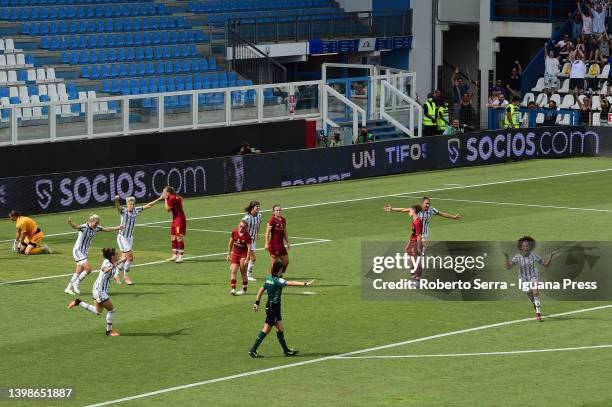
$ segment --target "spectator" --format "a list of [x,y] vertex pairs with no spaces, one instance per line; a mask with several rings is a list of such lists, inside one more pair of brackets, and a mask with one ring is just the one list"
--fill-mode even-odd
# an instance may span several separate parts
[[508,83],[506,86],[508,92],[505,97],[514,96],[520,96],[521,82],[522,67],[518,60],[514,60],[515,66],[511,70],[511,75]]
[[465,125],[461,125],[459,120],[457,119],[453,119],[450,126],[444,131],[443,135],[448,136],[453,136],[459,134],[463,134],[465,131],[466,126]]
[[580,98],[574,90],[573,94],[577,104],[578,104],[580,110],[579,121],[580,125],[589,125],[591,109],[591,101],[590,97],[585,95],[581,101]]
[[506,107],[506,111],[504,123],[506,129],[513,128],[518,128],[520,125],[520,112],[519,114],[520,97],[516,96],[513,96],[510,104]]
[[592,32],[598,34],[603,34],[606,30],[606,26],[607,8],[603,10],[601,3],[598,3],[594,9],[586,2],[586,6],[592,16]]
[[434,101],[434,94],[432,93],[427,94],[427,99],[423,105],[423,129],[425,136],[434,136],[437,132],[437,109],[436,105]]
[[554,100],[550,100],[547,108],[544,114],[544,120],[542,125],[545,126],[554,126],[556,125],[557,117],[557,105],[555,101]]
[[368,131],[369,130],[365,127],[361,127],[363,128],[360,128],[358,136],[357,143],[368,143],[373,141],[373,137],[372,133]]
[[569,56],[570,61],[574,59],[575,59],[575,55],[580,51],[583,55],[585,52],[585,45],[582,36],[577,36],[574,48],[570,53]]
[[596,34],[592,34],[587,41],[585,38],[584,48],[585,46],[585,53],[584,53],[586,62],[595,60],[595,55],[598,48],[598,37]]
[[469,124],[470,126],[474,126],[474,117],[475,113],[471,101],[471,93],[465,93],[462,97],[460,108],[460,122]]
[[559,80],[557,76],[559,73],[559,60],[554,57],[554,53],[552,50],[548,51],[547,44],[545,42],[544,47],[545,62],[544,83],[544,92],[548,93],[555,92],[559,85]]
[[453,83],[452,97],[453,107],[453,117],[458,117],[460,108],[462,94],[468,93],[469,89],[469,85],[464,83],[463,78],[459,75],[460,73],[459,68],[456,68],[453,75],[452,79]]
[[245,155],[254,153],[256,154],[260,154],[261,152],[262,151],[251,147],[249,143],[244,141],[239,150],[238,155]]
[[565,34],[562,40],[560,40],[555,46],[554,44],[554,48],[558,49],[558,56],[561,61],[569,59],[569,55],[572,50],[573,45],[569,38],[569,34]]
[[330,144],[331,147],[342,146],[343,144],[343,142],[338,131],[334,131],[334,132],[331,139]]
[[[521,127],[526,128],[531,127],[531,123],[532,117],[537,115],[537,106],[535,102],[534,101],[530,101],[527,106],[528,112],[523,113],[521,123]],[[535,123],[535,116],[533,119]]]
[[582,21],[582,35],[585,42],[588,42],[593,31],[593,19],[590,12],[590,9],[588,8],[583,12],[580,5],[580,1],[577,4],[577,14],[580,14]]
[[434,93],[434,102],[438,108],[439,107],[442,106],[445,102],[445,98],[444,98],[442,90],[438,89],[436,89]]
[[508,102],[504,96],[503,93],[495,93],[496,97],[495,99],[493,98],[490,99],[490,103],[486,106],[493,108],[505,108],[508,104]]
[[571,26],[571,40],[574,40],[580,36],[582,32],[582,27],[583,27],[581,15],[577,12],[572,18],[572,12],[568,13],[568,14]]
[[610,40],[607,32],[605,32],[599,36],[599,46],[596,52],[595,58],[597,63],[603,66],[608,63],[608,59],[610,55]]
[[608,114],[611,113],[611,107],[610,103],[605,96],[601,95],[600,96],[600,120],[603,121],[607,121]]
[[497,79],[495,83],[495,86],[491,88],[491,93],[495,92],[499,93],[503,93],[506,98],[508,97],[508,91],[503,85],[501,79]]
[[583,54],[578,51],[575,55],[576,59],[571,62],[570,79],[569,86],[572,91],[577,89],[581,91],[584,89],[584,80],[586,73],[586,66],[583,60]]

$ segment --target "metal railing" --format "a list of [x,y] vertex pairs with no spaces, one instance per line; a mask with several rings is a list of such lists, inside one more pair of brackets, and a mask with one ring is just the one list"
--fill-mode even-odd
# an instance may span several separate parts
[[497,21],[531,22],[550,23],[566,20],[568,11],[575,9],[576,5],[576,1],[570,0],[490,0],[490,21]]
[[244,77],[252,80],[255,84],[274,83],[282,83],[287,82],[287,69],[282,65],[262,51],[254,44],[244,38],[231,27],[226,27],[226,51],[232,55],[227,55],[227,59],[231,69],[237,72]]
[[361,126],[366,128],[367,114],[366,110],[357,105],[325,83],[323,89],[323,121],[325,126],[329,126],[333,128],[338,128],[341,126],[330,117],[329,112],[329,98],[330,96],[334,98],[342,104],[347,106],[352,111],[352,134],[353,140],[357,140],[358,136],[359,122],[359,117],[361,114]]
[[412,34],[412,9],[405,12],[390,11],[392,12],[371,11],[344,13],[280,15],[275,17],[241,17],[228,19],[227,27],[232,27],[243,37],[252,43],[290,41],[307,41],[313,38],[329,38],[378,37],[407,36]]
[[[422,137],[423,108],[417,102],[393,86],[386,80],[381,80],[380,111],[380,118],[386,120],[402,131],[410,137]],[[386,105],[389,100],[392,108],[387,110]],[[403,117],[404,124],[400,118]],[[408,115],[407,121],[405,118]]]

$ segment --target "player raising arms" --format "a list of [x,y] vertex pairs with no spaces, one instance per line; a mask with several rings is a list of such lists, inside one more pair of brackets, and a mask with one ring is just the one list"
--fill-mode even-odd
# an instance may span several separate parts
[[183,198],[175,192],[173,187],[168,185],[164,189],[165,204],[167,211],[172,212],[171,235],[171,242],[173,255],[169,260],[178,263],[183,262],[184,248],[184,237],[186,233],[186,218],[182,204]]
[[46,244],[42,244],[44,234],[35,221],[29,217],[23,216],[17,211],[11,210],[9,213],[9,217],[11,221],[16,222],[16,236],[13,245],[13,251],[26,255],[35,255],[43,253],[47,254],[52,252]]
[[124,229],[124,226],[110,227],[103,227],[99,225],[100,219],[98,215],[93,214],[89,218],[88,222],[77,226],[69,217],[67,223],[74,229],[78,231],[78,236],[72,251],[73,257],[76,263],[76,270],[64,292],[71,295],[80,293],[80,283],[91,271],[91,266],[88,260],[88,252],[96,233],[100,231],[110,232]]
[[[232,231],[228,244],[228,248],[227,261],[231,261],[230,280],[231,291],[230,292],[231,295],[246,295],[248,286],[247,269],[246,264],[251,252],[251,247],[252,239],[247,229],[248,227],[247,221],[241,220],[237,229]],[[236,272],[238,268],[240,269],[243,285],[242,291],[236,292]]]
[[[421,205],[414,205],[407,208],[393,208],[388,204],[383,208],[387,212],[407,212],[411,218],[411,234],[409,242],[406,247],[406,251],[410,257],[415,257],[420,256],[422,252],[422,239],[423,229],[422,222],[419,216],[421,209]],[[416,269],[411,271],[413,280],[417,281],[421,278],[422,272],[420,262]]]
[[[135,207],[135,197],[130,197],[126,198],[126,206],[122,207],[120,203],[120,198],[118,194],[115,198],[115,206],[120,215],[121,225],[125,227],[117,234],[117,244],[122,253],[122,263],[119,267],[119,271],[123,270],[123,278],[126,283],[131,286],[132,282],[128,274],[130,270],[133,259],[133,254],[132,249],[134,232],[136,224],[136,218],[143,210],[151,208],[159,201],[164,199],[163,194],[157,199],[143,206]],[[116,273],[114,277],[117,284],[121,284],[119,273]]]
[[509,271],[515,264],[519,269],[519,285],[524,293],[526,293],[534,308],[536,313],[536,321],[542,321],[541,310],[541,303],[539,290],[537,284],[539,281],[539,271],[535,264],[540,264],[545,267],[549,267],[556,251],[552,252],[549,259],[545,261],[533,251],[536,245],[535,239],[530,236],[525,236],[518,239],[517,246],[519,252],[510,259],[508,254],[504,253],[506,263],[506,267]]
[[285,218],[281,216],[282,209],[280,205],[273,205],[273,216],[268,220],[265,238],[265,249],[268,250],[273,264],[279,259],[281,260],[283,267],[279,274],[282,276],[285,273],[289,263],[288,252],[286,251],[290,250],[290,243],[289,241]]
[[68,308],[71,309],[79,305],[90,312],[99,316],[103,309],[107,309],[106,322],[106,335],[111,336],[119,336],[119,333],[113,330],[112,327],[115,310],[114,306],[108,294],[110,284],[114,274],[118,273],[117,266],[123,262],[122,258],[120,259],[114,248],[104,248],[102,251],[104,260],[100,269],[98,277],[95,282],[92,289],[92,295],[95,302],[95,306],[89,304],[77,298],[68,304]]
[[250,257],[248,258],[247,275],[249,281],[256,281],[252,274],[255,262],[256,262],[256,241],[259,237],[260,227],[262,219],[262,215],[260,211],[260,202],[256,201],[251,201],[245,209],[246,215],[241,219],[247,221],[248,225],[248,232],[252,240],[251,247]]
[[259,311],[260,300],[265,290],[268,295],[266,306],[266,319],[262,330],[257,336],[254,344],[248,354],[254,358],[262,357],[257,353],[257,349],[273,326],[277,328],[277,338],[283,350],[285,356],[295,356],[300,351],[291,349],[287,345],[284,338],[284,326],[282,321],[281,308],[281,299],[282,291],[285,286],[302,286],[306,287],[312,285],[315,280],[305,281],[287,281],[280,277],[280,273],[284,270],[284,266],[280,260],[276,260],[271,267],[271,274],[266,278],[264,286],[259,289],[253,308],[254,312]]
[[431,207],[431,199],[427,196],[422,198],[421,208],[423,208],[419,214],[419,218],[421,219],[423,228],[422,240],[423,242],[423,254],[428,246],[429,238],[429,224],[431,219],[434,215],[438,215],[444,218],[455,220],[461,220],[462,216],[458,214],[454,215],[449,214],[444,212],[441,212],[435,208]]

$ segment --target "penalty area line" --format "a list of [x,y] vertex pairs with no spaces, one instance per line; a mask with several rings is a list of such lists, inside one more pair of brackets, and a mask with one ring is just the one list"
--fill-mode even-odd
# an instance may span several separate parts
[[424,354],[402,355],[386,355],[364,356],[339,356],[335,358],[347,360],[354,359],[406,359],[429,358],[459,357],[476,356],[488,356],[509,355],[513,355],[537,353],[558,352],[571,351],[586,350],[608,348],[612,348],[612,344],[606,344],[604,345],[583,346],[577,347],[556,348],[524,350],[508,351],[486,352],[465,353],[443,354]]
[[[261,369],[249,371],[188,384],[166,388],[136,395],[98,403],[85,406],[88,407],[98,407],[126,402],[130,401],[196,387],[257,375],[302,366],[314,364],[330,360],[336,360],[340,358],[386,349],[452,336],[521,323],[530,321],[534,318],[525,318],[523,319],[513,320],[490,324],[423,337],[411,339],[405,341],[378,346],[340,354],[316,358],[303,361]],[[544,318],[551,318],[605,309],[611,308],[612,304],[607,305],[574,310],[545,316]]]

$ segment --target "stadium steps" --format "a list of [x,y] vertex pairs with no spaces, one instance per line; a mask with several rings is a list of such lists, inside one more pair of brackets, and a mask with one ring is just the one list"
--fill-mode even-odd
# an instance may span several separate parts
[[[401,138],[405,138],[407,136],[403,132],[387,121],[380,119],[376,119],[374,120],[368,120],[366,123],[366,127],[373,137],[375,141],[381,141]],[[353,122],[338,122],[339,125],[343,127],[351,127]]]

